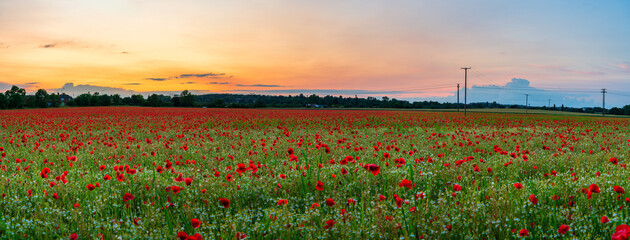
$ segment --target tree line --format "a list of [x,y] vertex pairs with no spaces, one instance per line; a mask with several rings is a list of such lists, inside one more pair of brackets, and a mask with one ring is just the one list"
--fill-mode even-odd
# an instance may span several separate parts
[[[143,95],[137,94],[126,97],[122,97],[118,94],[111,95],[95,93],[85,93],[66,101],[62,101],[60,94],[48,94],[45,89],[40,89],[33,95],[26,95],[25,89],[13,85],[11,89],[0,95],[0,109],[31,108],[41,108],[65,106],[136,106],[163,107],[190,107],[239,108],[363,108],[431,109],[455,109],[464,107],[463,103],[442,103],[435,101],[415,101],[399,100],[395,98],[383,97],[379,99],[374,97],[360,98],[327,95],[323,97],[315,94],[307,96],[303,94],[282,96],[247,94],[212,94],[194,95],[186,89],[178,95],[172,96],[152,94],[145,99]],[[523,108],[526,106],[513,104],[502,104],[495,102],[478,102],[468,104],[467,108],[471,109],[480,108]],[[556,107],[527,107],[531,109],[552,110],[591,113],[600,113],[603,109],[598,107],[588,108]],[[607,114],[624,115],[630,115],[630,104],[620,108],[612,108],[606,111]]]

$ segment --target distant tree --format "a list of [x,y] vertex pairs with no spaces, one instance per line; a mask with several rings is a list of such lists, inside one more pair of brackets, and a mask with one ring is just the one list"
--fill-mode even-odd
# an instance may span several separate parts
[[215,99],[211,104],[211,108],[212,107],[222,108],[225,107],[225,102],[223,98],[219,98]]
[[92,95],[88,93],[83,93],[85,94],[82,94],[73,99],[74,105],[79,106],[91,106],[93,101],[92,99]]
[[124,97],[122,100],[122,105],[133,105],[133,99],[130,97]]
[[21,88],[17,86],[13,85],[11,89],[6,91],[5,94],[8,99],[8,107],[11,108],[20,108],[24,107],[25,101],[25,97],[26,93],[25,89]]
[[36,105],[35,96],[31,95],[27,95],[26,97],[25,95],[25,102],[24,106],[28,108],[34,108],[38,107]]
[[105,94],[106,95],[100,95],[98,98],[98,105],[101,106],[110,106],[112,101],[111,102],[111,97],[109,95]]
[[139,106],[140,106],[144,105],[146,101],[145,100],[143,96],[139,94],[136,94],[131,96],[132,101],[132,105]]
[[194,105],[195,100],[195,96],[187,90],[185,90],[181,93],[180,98],[180,105],[183,107],[193,107]]
[[59,95],[55,94],[51,94],[47,96],[47,100],[46,100],[50,107],[59,107],[61,104],[61,97]]
[[8,100],[6,95],[0,93],[0,109],[6,109],[8,106]]
[[147,102],[149,106],[156,107],[160,106],[160,100],[158,95],[156,94],[152,94],[147,98]]
[[180,97],[176,96],[171,98],[172,105],[176,107],[180,107],[181,105]]
[[34,96],[35,106],[40,108],[44,108],[48,107],[47,97],[48,97],[47,91],[43,89],[39,89]]
[[320,97],[318,95],[314,94],[313,94],[308,97],[307,102],[310,104],[319,104],[320,100]]
[[121,96],[118,94],[114,94],[111,99],[112,103],[112,105],[123,105],[123,102]]

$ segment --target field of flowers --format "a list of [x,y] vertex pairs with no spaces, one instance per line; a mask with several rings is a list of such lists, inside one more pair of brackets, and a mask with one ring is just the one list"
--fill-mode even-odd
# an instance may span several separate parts
[[11,239],[370,239],[504,239],[533,238],[626,239],[630,232],[630,197],[625,194],[630,178],[626,165],[630,159],[630,120],[612,118],[472,113],[465,117],[459,113],[399,111],[197,109],[109,107],[2,111],[0,115],[0,239]]

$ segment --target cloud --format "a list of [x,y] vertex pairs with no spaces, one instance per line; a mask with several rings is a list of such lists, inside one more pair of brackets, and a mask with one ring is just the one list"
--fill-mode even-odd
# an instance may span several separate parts
[[184,82],[186,83],[181,83],[184,84],[194,84],[197,82]]
[[[502,104],[508,104],[525,105],[527,99],[529,106],[542,106],[555,105],[559,108],[562,104],[568,107],[576,107],[595,106],[601,103],[601,94],[596,90],[591,91],[571,90],[565,90],[561,89],[555,90],[532,87],[529,80],[520,78],[515,78],[503,85],[474,85],[467,90],[467,103],[490,102],[488,103],[496,102]],[[408,98],[408,100],[419,101],[435,101],[457,103],[457,91],[452,91],[449,96],[443,97],[434,97]],[[464,89],[460,89],[460,103],[464,103]]]
[[282,85],[274,85],[258,84],[249,85],[241,84],[236,84],[236,86],[247,87],[282,87]]
[[126,51],[122,51],[124,52],[121,52],[121,54],[128,54],[130,53]]
[[[118,94],[123,97],[127,97],[136,94],[140,94],[146,97],[152,94],[165,95],[172,96],[175,94],[180,94],[183,90],[173,91],[144,91],[142,92],[124,89],[122,88],[108,87],[86,84],[75,85],[72,83],[65,83],[61,88],[49,89],[53,92],[61,93],[65,93],[71,95],[77,96],[84,93],[93,93],[97,92],[101,94],[105,94],[110,95]],[[212,92],[203,90],[190,90],[191,93],[196,95],[203,94],[207,94]],[[11,85],[0,82],[0,89],[4,89],[6,84],[6,89],[10,89]],[[123,85],[131,86],[136,85],[141,85],[141,83],[128,83]]]
[[8,83],[2,82],[0,82],[0,92],[1,90],[0,94],[4,93],[4,91],[9,90],[10,90],[12,86],[13,85]]
[[223,73],[206,73],[204,74],[182,74],[177,77],[180,78],[189,78],[194,77],[198,78],[209,77],[221,77],[227,74]]
[[583,75],[601,75],[606,74],[603,72],[583,71],[572,70],[568,68],[562,66],[554,65],[546,65],[530,64],[530,67],[541,69],[547,69],[576,74]]
[[57,43],[51,43],[53,44],[48,44],[38,46],[41,48],[51,48],[56,47]]
[[208,84],[218,85],[222,85],[229,84],[229,82],[209,82]]
[[[168,77],[160,78],[145,78],[145,80],[160,81],[171,80],[171,79],[192,78],[206,78],[217,79],[221,79],[225,78],[226,73],[206,73],[202,74],[181,74],[177,76]],[[226,78],[231,78],[234,76],[230,76]],[[188,84],[191,82],[185,82]]]
[[159,81],[164,81],[168,79],[169,78],[145,78],[146,80]]
[[26,83],[24,84],[31,85],[39,84],[39,82],[29,82],[31,83]]
[[511,81],[505,84],[505,87],[514,88],[527,88],[529,87],[530,83],[528,80],[519,78],[513,78]]
[[357,90],[335,89],[274,89],[264,90],[242,89],[238,89],[234,90],[226,90],[222,92],[235,92],[246,93],[269,94],[303,94],[308,95],[312,94],[321,95],[339,95],[352,96],[357,95],[366,96],[371,95],[382,96],[398,94],[419,93],[421,92],[394,91],[387,91],[365,90]]
[[8,48],[11,46],[7,44],[8,43],[0,42],[0,48]]

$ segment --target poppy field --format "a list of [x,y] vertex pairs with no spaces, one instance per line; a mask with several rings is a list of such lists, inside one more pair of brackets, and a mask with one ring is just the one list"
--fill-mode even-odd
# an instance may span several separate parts
[[630,232],[630,195],[624,193],[630,186],[630,173],[626,166],[630,157],[630,121],[620,118],[472,113],[465,117],[462,113],[348,110],[281,110],[105,107],[1,111],[0,117],[0,239],[366,239],[517,239],[521,238],[628,239]]

